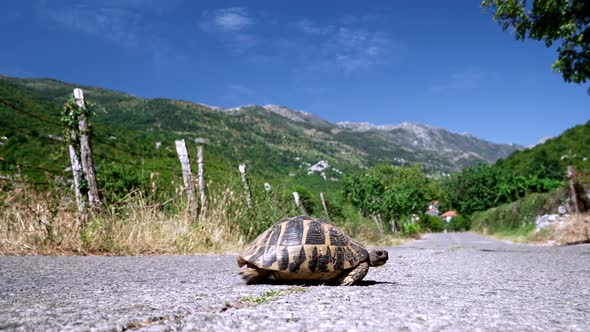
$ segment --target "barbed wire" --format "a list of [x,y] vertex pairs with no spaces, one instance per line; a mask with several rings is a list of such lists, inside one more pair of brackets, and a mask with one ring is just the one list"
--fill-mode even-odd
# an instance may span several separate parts
[[39,121],[49,124],[55,125],[62,128],[62,124],[51,120],[46,119],[34,114],[27,111],[10,103],[4,99],[0,98],[0,104],[2,104],[16,111],[31,117]]
[[100,136],[93,134],[92,137],[94,139],[100,143],[111,148],[116,150],[130,155],[135,157],[146,158],[155,158],[156,156],[151,155],[147,156],[141,153],[135,152],[131,150],[122,148],[117,146],[116,145],[109,142],[105,139],[100,137]]
[[56,137],[52,137],[47,134],[44,136],[37,135],[33,135],[32,133],[24,131],[22,129],[6,124],[5,126],[9,129],[29,137],[36,139],[48,139],[56,142],[63,143],[63,140]]
[[67,173],[63,170],[57,170],[46,168],[22,164],[4,159],[7,156],[0,156],[0,163],[5,163],[10,165],[19,167],[27,169],[43,171],[55,176],[58,175],[58,176],[62,176],[66,174]]
[[180,172],[181,170],[180,168],[176,169],[167,167],[151,167],[134,163],[125,161],[111,157],[105,155],[101,153],[93,152],[93,156],[94,155],[108,161],[120,164],[131,166],[138,168],[141,168],[146,170],[157,171],[167,170],[173,172]]
[[[106,156],[106,155],[94,152],[93,154],[103,159],[120,164],[136,167],[140,167],[147,170],[158,171],[166,170],[172,172],[177,172],[181,171],[180,168],[162,167],[146,167],[145,165],[141,165]],[[44,123],[60,127],[60,128],[64,126],[62,124],[42,117],[25,110],[24,109],[13,104],[2,98],[0,98],[0,104],[4,105],[13,110],[26,115]],[[130,156],[139,157],[143,159],[147,158],[152,159],[157,157],[154,156],[149,156],[147,157],[143,154],[127,149],[119,147],[111,143],[97,135],[93,133],[92,138],[101,144],[115,150]],[[16,132],[35,139],[48,139],[62,144],[65,142],[59,138],[48,135],[43,136],[34,135],[30,132],[25,131],[19,128],[6,124],[7,128]],[[16,166],[25,168],[45,171],[54,174],[52,173],[66,174],[62,171],[59,171],[24,165],[25,164],[12,163]],[[225,171],[232,168],[205,163],[205,169],[213,169]]]
[[11,179],[1,176],[0,177],[0,182],[16,183],[21,184],[28,184],[36,186],[49,186],[53,184],[49,182],[41,182],[28,180],[18,179]]

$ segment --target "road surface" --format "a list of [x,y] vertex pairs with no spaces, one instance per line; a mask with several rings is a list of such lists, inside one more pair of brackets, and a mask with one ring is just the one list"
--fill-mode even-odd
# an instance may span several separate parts
[[13,331],[302,331],[590,331],[590,245],[585,244],[567,247],[516,245],[489,239],[470,233],[427,234],[421,239],[396,248],[388,248],[391,261],[379,268],[372,268],[362,285],[350,287],[336,286],[244,285],[239,278],[234,256],[62,257],[0,257],[0,330]]

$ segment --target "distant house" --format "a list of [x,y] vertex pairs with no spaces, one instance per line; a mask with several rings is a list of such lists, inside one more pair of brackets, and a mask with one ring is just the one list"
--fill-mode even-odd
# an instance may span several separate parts
[[449,210],[440,215],[440,217],[446,220],[446,222],[449,222],[453,217],[457,217],[459,215],[457,211],[453,210]]

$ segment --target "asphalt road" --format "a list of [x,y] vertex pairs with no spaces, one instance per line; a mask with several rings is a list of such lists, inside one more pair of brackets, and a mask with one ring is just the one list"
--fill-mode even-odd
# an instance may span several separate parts
[[15,331],[167,331],[251,331],[590,331],[590,244],[562,247],[514,245],[481,237],[471,233],[431,234],[402,247],[388,248],[391,260],[381,268],[372,268],[362,285],[350,287],[338,286],[244,285],[239,278],[234,256],[78,257],[0,257],[0,330]]

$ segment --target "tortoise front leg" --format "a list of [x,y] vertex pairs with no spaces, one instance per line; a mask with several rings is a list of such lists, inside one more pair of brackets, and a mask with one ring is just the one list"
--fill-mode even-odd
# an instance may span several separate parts
[[250,285],[255,284],[263,283],[268,281],[269,273],[268,271],[260,269],[256,267],[251,267],[249,266],[244,268],[240,271],[240,275],[246,284]]
[[349,286],[357,283],[365,277],[368,272],[369,268],[369,264],[367,262],[363,262],[353,270],[346,272],[340,275],[338,281],[340,285]]

